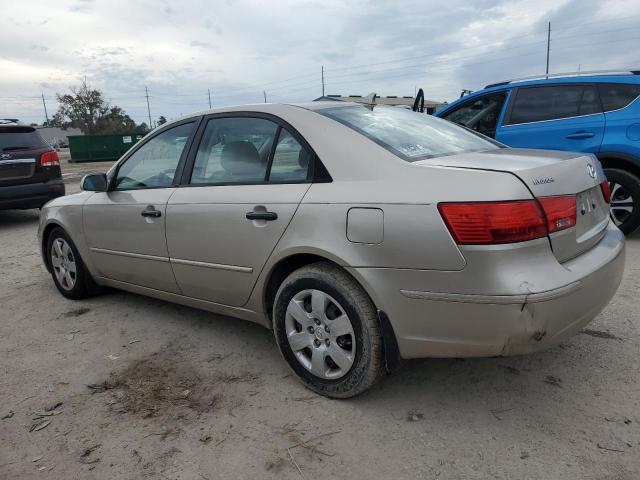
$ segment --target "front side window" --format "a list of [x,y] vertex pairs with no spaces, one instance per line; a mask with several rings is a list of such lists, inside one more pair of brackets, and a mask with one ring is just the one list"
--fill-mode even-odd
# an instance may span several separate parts
[[506,93],[497,93],[499,94],[487,95],[469,102],[444,116],[445,119],[476,131],[484,135],[494,138],[495,136],[497,125],[506,97]]
[[599,84],[598,88],[604,111],[610,111],[624,108],[640,96],[640,85],[622,84]]
[[209,119],[198,149],[191,178],[191,184],[211,184],[222,183],[226,184],[263,182],[266,178],[269,158],[278,127],[274,122],[260,118],[238,117]]
[[501,148],[500,144],[447,121],[428,115],[414,112],[400,108],[378,106],[371,110],[363,106],[349,106],[324,109],[316,111],[362,134],[404,160],[411,162],[428,158]]
[[190,122],[169,129],[153,137],[132,154],[118,170],[115,182],[115,190],[128,190],[150,188],[164,188],[172,186],[176,170],[183,152],[194,129],[195,122]]
[[269,182],[295,182],[307,180],[311,157],[307,150],[285,129],[283,128],[280,133],[274,154],[269,177]]
[[590,85],[562,85],[558,86],[528,87],[518,89],[513,105],[509,121],[510,125],[517,124],[567,118],[596,113],[600,112],[594,87]]

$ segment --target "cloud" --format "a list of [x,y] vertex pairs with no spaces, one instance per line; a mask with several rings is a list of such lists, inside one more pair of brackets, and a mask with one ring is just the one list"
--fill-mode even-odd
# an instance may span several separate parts
[[[38,97],[42,88],[53,109],[55,93],[63,92],[86,76],[94,86],[140,121],[146,116],[145,85],[149,90],[152,112],[171,117],[208,107],[208,90],[212,91],[215,105],[261,102],[264,89],[271,101],[306,101],[321,94],[321,65],[325,68],[325,93],[350,94],[412,95],[415,87],[424,87],[428,99],[455,100],[461,88],[476,89],[495,81],[544,72],[547,22],[552,21],[551,71],[563,71],[611,68],[636,64],[637,23],[640,18],[640,4],[635,0],[453,0],[406,0],[391,2],[368,0],[281,0],[270,2],[231,0],[223,2],[162,0],[116,0],[98,2],[90,0],[8,2],[0,19],[0,62],[3,68],[0,84],[4,97],[3,112],[37,122],[42,115],[41,102],[22,99],[11,103],[11,98]],[[39,32],[34,43],[33,30]]]

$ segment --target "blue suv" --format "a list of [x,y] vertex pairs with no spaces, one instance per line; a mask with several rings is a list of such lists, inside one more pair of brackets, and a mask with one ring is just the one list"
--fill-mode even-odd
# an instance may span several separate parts
[[640,99],[640,70],[622,73],[575,74],[553,75],[548,78],[502,82],[486,86],[484,89],[463,97],[438,111],[435,115],[474,130],[512,147],[550,149],[593,153],[603,165],[611,188],[611,217],[623,232],[630,233],[640,225]]

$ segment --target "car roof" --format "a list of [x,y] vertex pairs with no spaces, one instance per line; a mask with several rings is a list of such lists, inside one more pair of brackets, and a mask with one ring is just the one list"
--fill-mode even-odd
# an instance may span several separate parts
[[561,77],[539,78],[527,80],[498,82],[487,86],[462,97],[454,101],[438,112],[438,113],[450,110],[451,108],[469,100],[489,93],[505,91],[517,87],[522,87],[544,85],[560,85],[573,84],[596,83],[613,83],[640,84],[640,74],[636,73],[624,73],[622,74],[607,74],[595,75],[591,74],[575,75]]
[[293,111],[301,109],[311,111],[315,111],[328,108],[355,106],[365,107],[361,104],[356,102],[350,102],[320,101],[318,102],[286,103],[264,103],[250,104],[234,105],[216,108],[190,113],[172,121],[162,125],[162,128],[189,119],[212,114],[239,112],[243,112],[264,113],[279,116],[285,110]]

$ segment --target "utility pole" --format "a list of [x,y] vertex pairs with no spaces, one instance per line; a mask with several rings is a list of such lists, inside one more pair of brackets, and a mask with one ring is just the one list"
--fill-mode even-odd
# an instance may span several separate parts
[[324,98],[325,94],[325,89],[324,72],[324,68],[325,67],[321,66],[321,72],[322,90],[322,95]]
[[145,95],[147,104],[148,112],[149,126],[150,130],[153,128],[150,111],[149,100],[148,90],[146,86],[145,87]]
[[47,110],[44,96],[43,92],[41,92],[45,115],[47,125],[49,124],[49,120]]
[[547,43],[546,64],[546,78],[548,78],[549,71],[549,67],[550,47],[550,42],[551,26],[551,22],[548,22],[548,30]]
[[209,107],[211,110],[212,106],[211,99],[211,93],[209,88],[208,90],[208,95]]
[[266,91],[263,90],[264,102],[265,103],[267,103]]

